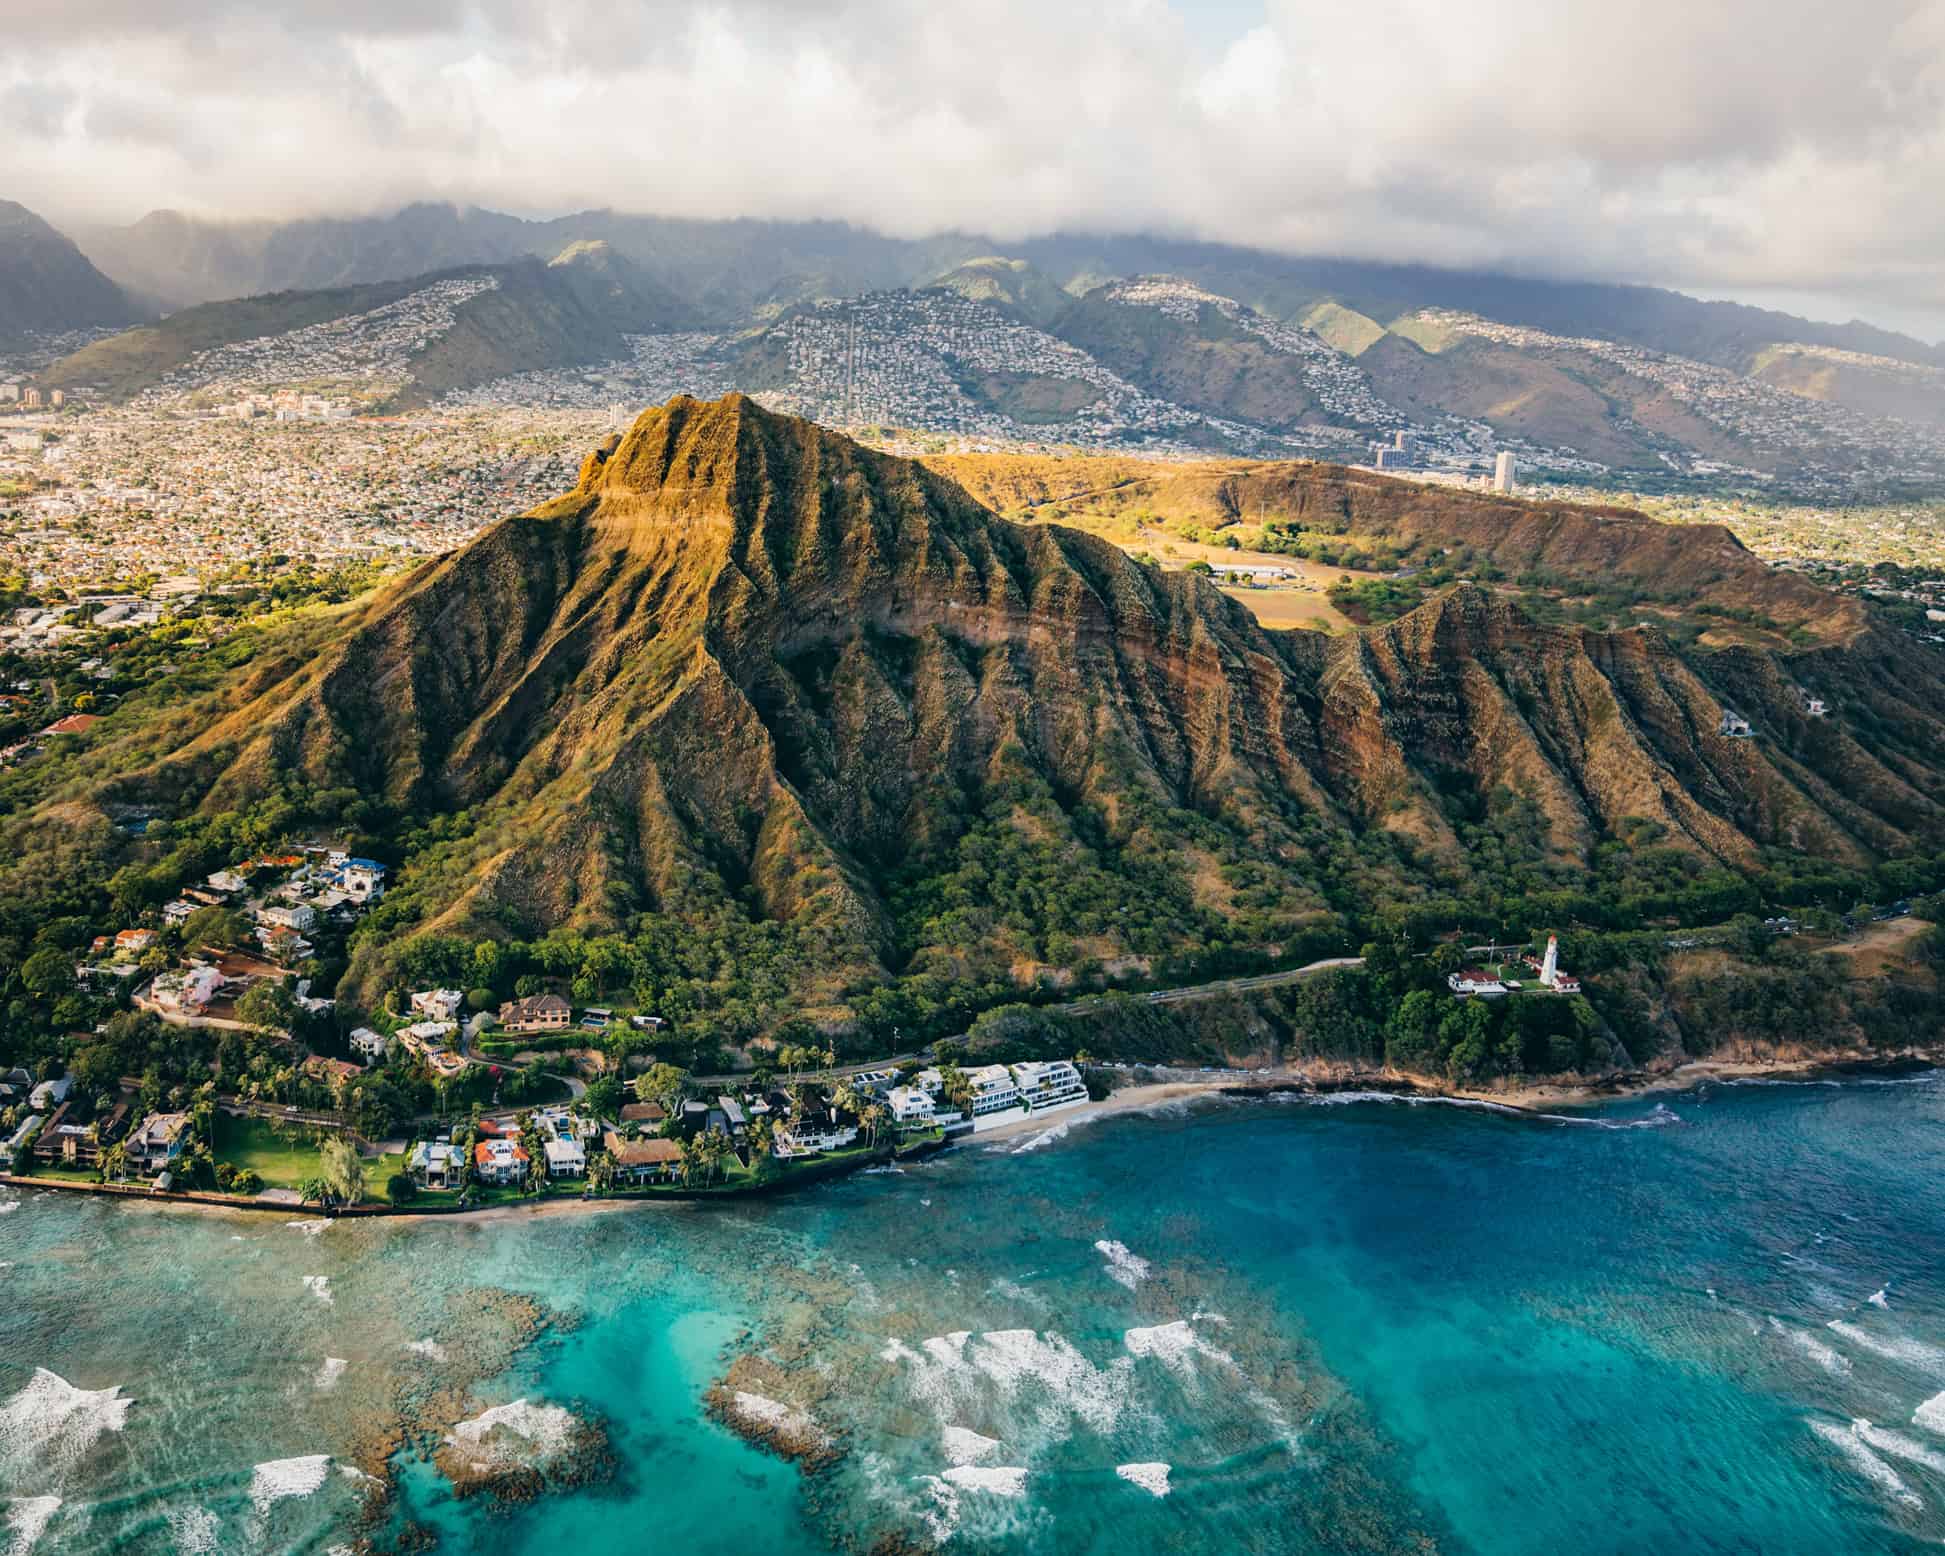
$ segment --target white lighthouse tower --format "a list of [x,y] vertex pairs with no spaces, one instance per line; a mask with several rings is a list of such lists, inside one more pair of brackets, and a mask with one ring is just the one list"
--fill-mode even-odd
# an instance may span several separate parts
[[1558,979],[1558,951],[1557,936],[1550,934],[1548,940],[1540,973],[1540,981],[1543,986],[1551,989],[1555,987]]

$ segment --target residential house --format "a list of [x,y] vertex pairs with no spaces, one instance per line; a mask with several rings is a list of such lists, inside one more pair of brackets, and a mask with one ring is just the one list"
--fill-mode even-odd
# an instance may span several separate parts
[[397,1037],[402,1046],[423,1060],[436,1075],[449,1078],[462,1073],[466,1066],[465,1058],[447,1048],[447,1040],[458,1031],[455,1023],[426,1021],[413,1024],[400,1030]]
[[658,1130],[668,1117],[666,1109],[657,1101],[625,1103],[620,1110],[620,1121],[624,1124],[636,1123],[648,1130]]
[[383,1061],[390,1045],[390,1038],[368,1027],[358,1027],[349,1034],[349,1045],[369,1063],[375,1064]]
[[814,1110],[780,1124],[775,1133],[774,1153],[783,1159],[842,1149],[856,1141],[859,1131],[855,1125],[823,1110]]
[[725,1094],[718,1097],[716,1114],[712,1114],[712,1120],[720,1114],[727,1132],[735,1141],[741,1141],[747,1137],[747,1119],[740,1103],[732,1096]]
[[299,1067],[301,1074],[335,1088],[364,1074],[363,1066],[344,1060],[318,1055],[312,1055],[303,1060]]
[[128,1166],[133,1171],[146,1174],[163,1171],[172,1166],[187,1144],[189,1117],[187,1113],[158,1113],[149,1115],[129,1137],[125,1147]]
[[581,1025],[592,1030],[604,1030],[613,1022],[613,1009],[601,1007],[585,1007],[582,1013]]
[[638,1184],[671,1179],[678,1175],[681,1162],[681,1148],[675,1141],[658,1138],[628,1141],[612,1130],[604,1136],[604,1145],[613,1162],[617,1182]]
[[339,883],[342,889],[360,902],[369,903],[378,901],[383,895],[387,866],[368,859],[348,858],[343,863],[338,876]]
[[545,1140],[543,1147],[549,1178],[577,1178],[585,1176],[587,1168],[585,1152],[579,1141],[558,1137]]
[[419,1186],[429,1190],[444,1190],[457,1187],[459,1182],[459,1164],[456,1160],[454,1147],[446,1141],[421,1141],[416,1144],[407,1161],[408,1171]]
[[933,1097],[917,1086],[896,1086],[887,1094],[887,1105],[894,1122],[902,1126],[932,1122],[936,1109]]
[[69,1119],[71,1103],[63,1102],[48,1119],[33,1143],[32,1156],[36,1162],[47,1165],[59,1164],[70,1167],[94,1167],[99,1161],[100,1149],[92,1126]]
[[299,903],[269,905],[260,911],[258,917],[261,924],[274,928],[281,928],[300,934],[314,927],[317,919],[316,910],[307,903]]
[[172,927],[184,924],[197,910],[197,905],[183,898],[178,898],[165,905],[161,911],[164,924]]
[[526,1150],[517,1141],[504,1139],[480,1140],[475,1146],[473,1166],[476,1176],[484,1183],[501,1186],[517,1185],[524,1180],[530,1158]]
[[566,1000],[555,994],[541,993],[503,1004],[499,1012],[500,1025],[511,1032],[535,1032],[566,1029],[570,1023],[571,1008]]
[[215,967],[197,966],[185,970],[158,975],[150,985],[149,994],[156,1004],[165,1011],[186,1016],[201,1015],[219,994],[224,984],[223,976]]
[[29,1104],[35,1111],[46,1111],[64,1103],[72,1090],[72,1078],[67,1076],[44,1081],[33,1087],[29,1097]]
[[207,878],[207,886],[209,890],[226,897],[242,893],[247,890],[247,881],[239,874],[228,869],[214,873]]
[[159,936],[156,931],[144,928],[119,930],[114,939],[115,950],[118,954],[125,953],[139,955],[157,944]]
[[1468,967],[1450,974],[1447,980],[1449,989],[1456,995],[1463,997],[1476,995],[1489,997],[1502,995],[1508,992],[1505,984],[1485,970],[1474,967]]
[[413,993],[409,999],[409,1010],[432,1021],[457,1023],[463,1013],[466,1001],[462,991],[450,989],[432,989]]

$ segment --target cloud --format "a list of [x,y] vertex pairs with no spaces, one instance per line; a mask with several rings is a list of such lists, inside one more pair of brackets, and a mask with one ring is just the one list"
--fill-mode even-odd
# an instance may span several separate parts
[[63,220],[126,220],[157,204],[238,217],[362,211],[433,196],[540,214],[598,205],[692,216],[840,217],[903,235],[971,228],[1005,241],[1055,230],[1150,230],[1346,256],[1488,265],[1714,288],[1836,294],[1903,308],[1945,308],[1945,0],[1659,0],[1269,1],[1214,30],[1192,0],[1106,0],[1080,7],[1041,0],[743,0],[616,7],[599,0],[341,0],[329,7],[264,7],[256,0],[69,0],[9,18],[0,112],[11,132],[12,196]]

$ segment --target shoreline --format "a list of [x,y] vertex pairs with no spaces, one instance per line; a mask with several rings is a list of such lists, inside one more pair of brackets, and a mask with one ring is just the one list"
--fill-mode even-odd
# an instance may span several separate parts
[[[1180,1076],[1133,1081],[1084,1106],[1011,1122],[943,1148],[1043,1135],[1058,1143],[1072,1126],[1209,1097],[1246,1101],[1291,1094],[1323,1095],[1380,1091],[1403,1097],[1489,1105],[1506,1112],[1542,1118],[1550,1108],[1589,1107],[1632,1097],[1684,1092],[1706,1084],[1758,1080],[1820,1082],[1862,1072],[1909,1071],[1945,1067],[1945,1050],[1913,1049],[1890,1054],[1841,1054],[1811,1059],[1702,1059],[1657,1072],[1629,1072],[1601,1080],[1564,1085],[1538,1085],[1488,1091],[1427,1084],[1427,1078],[1394,1071],[1345,1069],[1215,1070]],[[746,1194],[700,1191],[550,1197],[464,1209],[421,1204],[398,1206],[367,1204],[331,1212],[312,1205],[200,1192],[157,1195],[142,1187],[0,1173],[0,1188],[87,1194],[160,1208],[198,1211],[278,1213],[293,1219],[441,1221],[459,1219],[478,1221],[621,1210],[646,1204],[700,1208],[712,1202],[735,1202],[835,1182],[879,1163],[876,1157],[845,1165],[842,1171],[807,1175],[801,1184],[773,1183]]]

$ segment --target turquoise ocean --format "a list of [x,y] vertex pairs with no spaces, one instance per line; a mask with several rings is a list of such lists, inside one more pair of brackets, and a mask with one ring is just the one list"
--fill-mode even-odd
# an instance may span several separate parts
[[[1073,1123],[762,1202],[356,1223],[118,1204],[27,1188],[0,1196],[0,1550],[78,1553],[437,1549],[442,1551],[971,1552],[1909,1552],[1945,1541],[1945,1075],[1929,1073],[1716,1086],[1551,1117],[1374,1097],[1203,1102]],[[717,1405],[813,1448],[810,1465],[785,1460],[719,1421],[704,1395],[728,1374]],[[456,1496],[453,1468],[533,1471]],[[397,1491],[375,1505],[366,1471],[389,1464]]]

